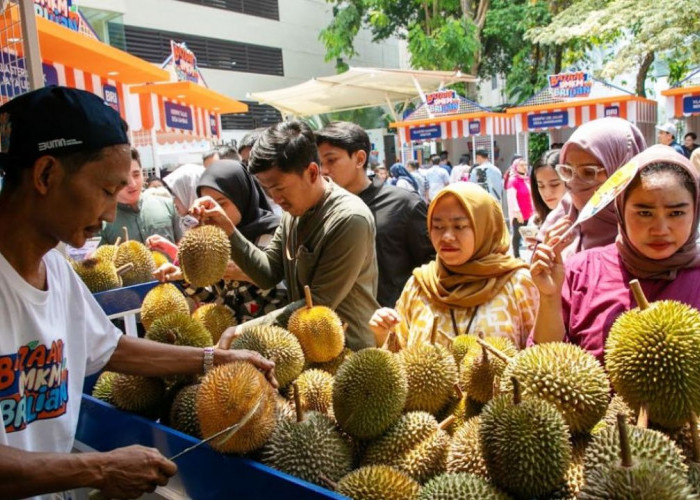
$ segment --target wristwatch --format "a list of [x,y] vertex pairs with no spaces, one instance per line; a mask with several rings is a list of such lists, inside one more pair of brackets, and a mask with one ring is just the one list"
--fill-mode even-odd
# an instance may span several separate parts
[[205,347],[203,350],[203,373],[206,374],[214,367],[214,347]]

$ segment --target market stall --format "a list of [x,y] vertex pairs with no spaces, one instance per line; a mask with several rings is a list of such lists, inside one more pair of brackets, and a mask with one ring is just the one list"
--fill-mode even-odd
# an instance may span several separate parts
[[573,72],[549,76],[549,85],[519,106],[507,109],[506,113],[513,117],[518,139],[518,152],[526,156],[528,151],[528,137],[530,133],[548,133],[549,144],[564,143],[578,126],[592,120],[608,116],[615,116],[628,120],[639,128],[649,144],[655,143],[655,132],[654,127],[657,121],[657,105],[656,101],[640,97],[623,89],[596,79],[586,72]]
[[674,119],[684,122],[680,136],[676,138],[677,142],[682,143],[683,139],[683,135],[689,132],[694,132],[700,135],[700,68],[672,87],[661,92],[662,95],[666,97],[666,114],[669,120]]
[[475,150],[482,149],[489,151],[493,163],[502,168],[506,167],[504,158],[509,158],[515,150],[514,134],[515,130],[512,117],[502,113],[497,113],[457,94],[454,90],[442,90],[424,95],[424,103],[402,121],[391,123],[397,129],[401,150],[401,157],[404,162],[416,158],[424,164],[427,160],[422,153],[421,144],[427,141],[440,141],[442,145],[441,150],[448,150],[451,163],[456,164],[462,154],[469,154],[473,162]]
[[[221,136],[220,113],[246,112],[248,108],[245,104],[208,89],[196,65],[196,56],[182,44],[172,43],[172,54],[160,67],[99,41],[85,20],[70,9],[70,2],[66,2],[64,16],[56,16],[55,11],[47,18],[36,16],[37,30],[45,85],[63,85],[89,91],[101,96],[117,111],[128,124],[132,144],[140,150],[145,173],[157,172],[162,162],[162,157],[169,154],[198,153],[208,150]],[[24,64],[18,5],[10,5],[0,17],[0,103],[29,90],[29,83]]]

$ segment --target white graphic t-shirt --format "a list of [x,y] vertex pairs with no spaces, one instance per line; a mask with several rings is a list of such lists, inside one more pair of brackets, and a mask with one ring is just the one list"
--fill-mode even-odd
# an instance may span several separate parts
[[38,290],[26,282],[0,253],[0,413],[3,425],[0,429],[0,443],[28,451],[55,452],[70,452],[77,425],[84,377],[97,372],[107,363],[118,343],[122,331],[113,326],[81,280],[73,271],[70,265],[58,251],[52,249],[43,259],[47,273],[47,291]]

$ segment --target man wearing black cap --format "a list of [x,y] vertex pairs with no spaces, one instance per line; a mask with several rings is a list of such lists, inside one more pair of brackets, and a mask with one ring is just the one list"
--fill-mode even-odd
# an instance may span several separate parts
[[147,376],[203,372],[215,365],[245,358],[272,376],[273,364],[252,352],[177,347],[125,336],[111,324],[66,260],[54,248],[60,241],[79,248],[107,222],[114,219],[117,193],[127,184],[130,162],[129,144],[119,115],[93,93],[62,87],[48,87],[22,95],[0,107],[0,165],[5,179],[0,194],[0,367],[0,414],[4,422],[0,430],[0,498],[26,497],[82,487],[99,488],[110,498],[134,498],[167,482],[177,468],[156,450],[134,445],[104,453],[70,454],[77,424],[84,377],[103,369]]

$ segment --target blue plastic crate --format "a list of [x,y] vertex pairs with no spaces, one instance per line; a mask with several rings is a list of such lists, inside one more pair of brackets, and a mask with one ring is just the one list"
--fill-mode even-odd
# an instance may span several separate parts
[[[259,500],[273,498],[302,499],[342,499],[346,497],[246,458],[221,454],[204,445],[177,459],[178,473],[171,481],[181,483],[188,497],[196,499],[213,499],[230,498]],[[197,443],[198,439],[131,413],[122,411],[89,395],[83,395],[76,439],[98,451],[107,451],[120,447],[136,444],[158,448],[165,456],[171,456]]]

